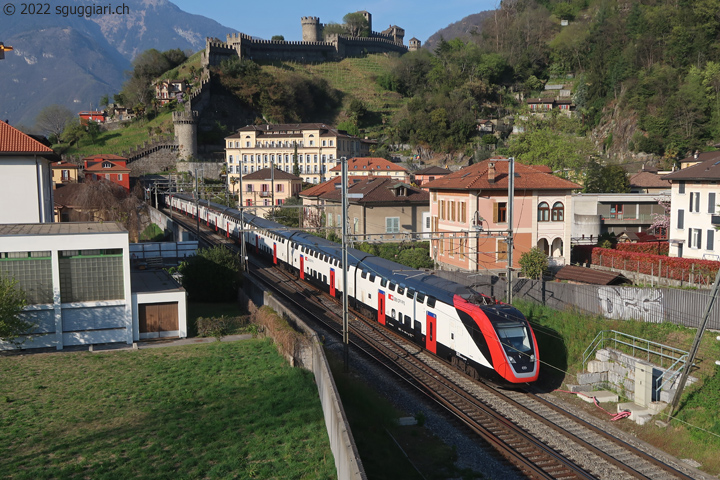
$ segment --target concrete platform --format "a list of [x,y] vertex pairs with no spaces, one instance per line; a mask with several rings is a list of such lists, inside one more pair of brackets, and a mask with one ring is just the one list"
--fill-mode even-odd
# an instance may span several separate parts
[[618,394],[608,391],[601,390],[603,391],[593,391],[589,392],[583,391],[578,391],[578,398],[579,398],[589,403],[593,404],[594,402],[593,398],[597,399],[598,403],[606,403],[611,402],[615,403],[619,401],[619,397]]

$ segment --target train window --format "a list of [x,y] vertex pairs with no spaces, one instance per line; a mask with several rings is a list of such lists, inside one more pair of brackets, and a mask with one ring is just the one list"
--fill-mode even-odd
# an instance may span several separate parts
[[395,318],[396,313],[395,309],[392,309],[391,312],[391,316],[394,320]]
[[367,272],[363,271],[362,270],[361,277],[363,279],[365,279],[367,276]]
[[370,276],[369,281],[373,283],[374,283],[376,276],[374,274],[370,274]]
[[404,318],[404,323],[406,327],[410,328],[411,324],[411,318],[409,316],[405,315]]
[[418,291],[417,296],[417,301],[420,303],[424,303],[425,298],[425,294],[419,293]]
[[436,303],[436,299],[434,297],[430,296],[428,296],[427,299],[427,306],[433,308],[434,308]]
[[387,280],[383,278],[380,283],[381,285],[381,287],[386,287],[387,283]]
[[323,283],[325,284],[329,283],[327,281],[327,276],[325,275],[323,275]]
[[389,285],[389,290],[391,291],[395,291],[396,286],[397,285],[391,282]]
[[415,295],[415,290],[413,289],[408,289],[406,293],[407,297],[413,299]]
[[397,289],[397,293],[402,295],[403,294],[405,290],[404,287],[400,286],[398,286]]

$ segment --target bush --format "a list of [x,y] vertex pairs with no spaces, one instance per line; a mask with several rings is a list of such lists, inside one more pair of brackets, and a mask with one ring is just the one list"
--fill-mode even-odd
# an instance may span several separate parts
[[537,247],[533,247],[530,251],[523,253],[520,258],[519,263],[522,268],[522,274],[527,277],[533,279],[538,279],[542,278],[543,274],[548,271],[548,262],[547,255]]
[[245,318],[241,317],[228,317],[225,315],[218,317],[205,318],[201,317],[197,319],[197,326],[198,336],[205,337],[215,337],[219,340],[223,337],[234,332],[240,327],[244,326],[247,322]]
[[639,243],[618,243],[615,248],[619,251],[623,251],[668,256],[669,252],[669,243],[665,242],[641,242]]

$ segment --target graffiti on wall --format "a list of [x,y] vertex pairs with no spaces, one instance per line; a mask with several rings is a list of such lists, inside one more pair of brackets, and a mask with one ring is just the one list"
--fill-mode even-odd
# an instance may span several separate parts
[[602,313],[605,317],[615,319],[632,319],[655,323],[662,323],[664,316],[663,306],[662,302],[663,294],[660,289],[644,288],[640,289],[636,288],[603,286],[598,289],[598,293],[599,301]]

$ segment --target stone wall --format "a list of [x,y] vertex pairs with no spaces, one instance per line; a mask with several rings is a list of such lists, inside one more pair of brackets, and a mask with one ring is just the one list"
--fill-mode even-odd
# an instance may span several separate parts
[[129,163],[128,165],[131,170],[130,177],[137,177],[153,173],[167,172],[174,169],[178,160],[177,150],[168,145],[168,148],[160,148]]
[[203,174],[205,178],[210,178],[215,180],[219,180],[224,164],[223,162],[218,163],[200,162],[187,162],[181,161],[176,164],[178,173],[187,172],[194,176],[196,170],[203,170]]
[[[641,363],[651,365],[646,361],[613,349],[599,349],[596,353],[596,359],[588,362],[587,373],[577,374],[577,380],[581,387],[596,386],[602,385],[613,389],[622,396],[635,401],[635,378],[636,364]],[[667,369],[652,365],[653,387],[653,401],[658,401],[670,403],[676,391],[680,376],[678,375],[661,388],[659,395],[654,390],[665,382],[665,376]],[[698,380],[693,377],[688,377],[687,385],[691,385]]]

